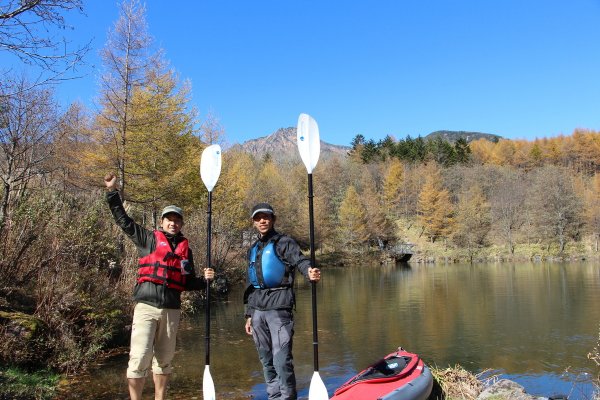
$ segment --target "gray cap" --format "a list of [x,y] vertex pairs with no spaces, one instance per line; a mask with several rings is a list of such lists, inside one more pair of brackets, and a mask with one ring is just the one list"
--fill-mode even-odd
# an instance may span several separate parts
[[166,214],[173,213],[178,214],[182,219],[183,217],[183,213],[182,209],[174,205],[168,205],[170,206],[166,206],[162,211],[161,216],[161,220]]
[[271,205],[267,203],[259,203],[254,206],[252,210],[251,217],[252,218],[258,213],[265,213],[274,215],[274,211]]

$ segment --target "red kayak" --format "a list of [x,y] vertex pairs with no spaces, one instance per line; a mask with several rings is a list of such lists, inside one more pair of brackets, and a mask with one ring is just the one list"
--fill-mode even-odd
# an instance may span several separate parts
[[410,353],[401,348],[390,354],[370,366],[349,380],[336,390],[331,400],[424,400],[428,398],[432,390],[433,384],[433,378],[431,372],[417,354]]

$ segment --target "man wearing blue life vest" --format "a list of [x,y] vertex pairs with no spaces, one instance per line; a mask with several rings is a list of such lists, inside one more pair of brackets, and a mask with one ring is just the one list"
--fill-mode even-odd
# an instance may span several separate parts
[[272,207],[266,203],[259,203],[253,207],[251,215],[254,227],[258,232],[258,240],[248,249],[248,286],[244,295],[246,325],[245,330],[248,335],[252,335],[262,364],[269,399],[296,400],[297,395],[292,352],[292,342],[294,331],[294,322],[292,313],[294,305],[293,283],[296,269],[309,280],[317,282],[320,280],[320,269],[311,267],[309,259],[303,255],[298,244],[293,238],[277,232],[274,228],[276,217]]
[[166,394],[169,377],[172,371],[172,361],[176,347],[176,336],[181,313],[181,292],[187,290],[200,290],[206,287],[207,281],[214,279],[214,270],[205,267],[203,277],[197,277],[191,250],[188,245],[188,241],[181,232],[183,224],[183,211],[179,207],[171,205],[164,208],[161,214],[160,228],[156,230],[149,230],[136,223],[127,215],[117,190],[116,177],[109,173],[104,179],[107,190],[106,198],[116,223],[132,241],[136,246],[139,257],[137,279],[133,294],[135,305],[132,327],[130,352],[127,375],[130,398],[134,400],[141,400],[146,377],[151,371],[155,387],[155,400],[163,400]]

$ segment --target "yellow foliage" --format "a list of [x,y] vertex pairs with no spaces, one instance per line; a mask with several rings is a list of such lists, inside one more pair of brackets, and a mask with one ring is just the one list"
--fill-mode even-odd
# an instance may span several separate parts
[[253,171],[253,163],[249,155],[242,153],[225,153],[222,163],[222,169],[219,181],[214,190],[214,195],[217,200],[215,209],[215,213],[230,220],[233,228],[242,230],[250,226],[250,218],[248,214],[248,209],[253,206],[247,203],[248,196],[252,189],[253,185],[252,178],[249,171]]
[[449,191],[443,188],[440,174],[438,170],[432,168],[428,174],[424,185],[419,194],[418,206],[419,208],[419,215],[418,219],[424,230],[428,234],[432,241],[441,236],[446,236],[452,231],[454,220],[453,216],[454,212]]
[[350,185],[347,189],[345,197],[340,206],[339,213],[339,224],[337,229],[340,246],[354,248],[367,240],[368,236],[365,218],[366,217],[364,209],[354,185]]
[[386,207],[391,213],[393,215],[397,217],[400,214],[398,209],[401,202],[401,199],[404,182],[404,167],[401,161],[397,159],[392,159],[388,166],[387,170],[384,177],[383,186],[383,196]]

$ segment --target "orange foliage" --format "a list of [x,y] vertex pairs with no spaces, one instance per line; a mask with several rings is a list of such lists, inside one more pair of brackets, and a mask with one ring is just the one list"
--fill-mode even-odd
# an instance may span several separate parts
[[559,136],[552,138],[535,139],[534,141],[501,139],[496,143],[483,139],[476,140],[470,143],[473,161],[478,164],[490,164],[502,166],[512,166],[520,168],[530,168],[545,165],[554,165],[568,167],[576,171],[590,175],[596,172],[600,172],[600,132],[589,130],[578,129],[570,136]]

